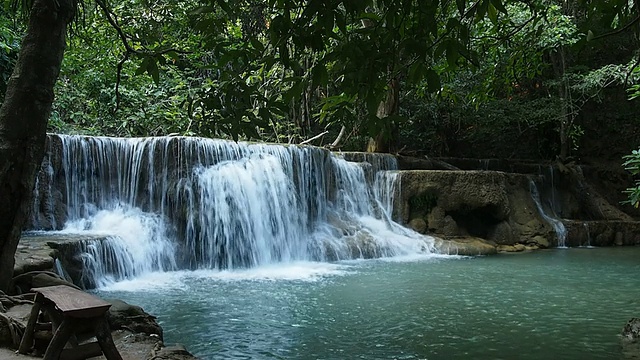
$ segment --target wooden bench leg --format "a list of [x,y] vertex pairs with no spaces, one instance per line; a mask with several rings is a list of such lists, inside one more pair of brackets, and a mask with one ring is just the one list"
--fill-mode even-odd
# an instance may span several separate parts
[[113,341],[106,317],[107,316],[103,316],[97,319],[95,328],[95,332],[96,338],[102,350],[104,355],[107,360],[123,360],[117,349]]
[[[52,326],[52,333],[56,334],[55,333],[60,325],[64,319],[64,316],[53,308],[45,305],[43,309],[48,316],[51,322]],[[69,344],[73,347],[78,347],[79,343],[76,336],[73,332],[69,340]]]
[[65,318],[60,325],[57,330],[54,334],[52,339],[49,345],[46,350],[43,360],[58,360],[63,349],[73,332],[73,326],[74,328],[73,319]]
[[30,316],[18,350],[19,354],[24,354],[28,353],[31,349],[33,345],[33,339],[35,328],[36,322],[40,312],[41,304],[37,302],[35,302],[32,307]]

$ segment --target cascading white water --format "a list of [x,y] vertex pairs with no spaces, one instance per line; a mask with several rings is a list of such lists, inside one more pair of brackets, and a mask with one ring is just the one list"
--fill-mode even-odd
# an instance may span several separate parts
[[563,222],[555,217],[551,216],[546,213],[542,204],[537,186],[535,182],[532,179],[530,182],[530,192],[535,203],[541,216],[553,227],[557,237],[558,241],[558,248],[567,248],[566,243],[567,231],[565,226]]
[[594,248],[593,247],[591,244],[591,239],[590,230],[588,222],[583,222],[583,226],[585,233],[587,241],[586,244],[581,245],[584,247],[590,248]]
[[307,248],[302,240],[306,237],[307,221],[301,202],[296,198],[295,188],[291,178],[286,175],[279,159],[269,154],[255,154],[240,160],[223,162],[210,167],[200,167],[195,170],[199,191],[198,221],[194,221],[189,225],[200,229],[188,229],[189,233],[199,233],[195,239],[187,239],[188,242],[195,241],[191,246],[194,253],[201,254],[200,265],[211,268],[232,268],[261,265],[277,262],[303,258]]
[[65,231],[89,231],[111,235],[108,240],[86,245],[82,251],[88,276],[93,277],[96,284],[137,276],[146,272],[180,269],[234,269],[297,261],[327,261],[428,253],[433,251],[433,239],[406,229],[391,221],[397,174],[392,172],[397,166],[393,157],[366,155],[367,164],[350,162],[321,148],[238,143],[211,139],[172,137],[132,139],[51,135],[49,140],[60,142],[62,150],[61,168],[55,170],[50,180],[63,179],[61,184],[48,184],[60,187],[67,210]]
[[81,279],[82,282],[99,286],[121,279],[133,277],[147,272],[156,271],[177,270],[177,265],[174,256],[176,245],[168,238],[165,222],[157,215],[143,212],[138,208],[119,205],[108,210],[99,210],[91,217],[68,221],[62,232],[71,233],[80,233],[85,231],[106,236],[103,240],[84,240],[77,245],[81,247],[79,252],[84,268],[83,276],[89,279]]

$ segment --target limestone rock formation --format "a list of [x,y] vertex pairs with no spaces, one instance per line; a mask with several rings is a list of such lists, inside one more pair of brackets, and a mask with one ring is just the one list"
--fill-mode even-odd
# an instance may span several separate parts
[[422,219],[427,225],[428,233],[445,237],[472,237],[484,239],[500,245],[526,244],[541,248],[549,247],[556,241],[555,233],[551,227],[540,215],[530,193],[530,180],[526,175],[483,171],[430,171],[413,170],[401,172],[401,197],[396,204],[394,217],[400,218],[406,223],[411,219],[410,227],[414,227]]

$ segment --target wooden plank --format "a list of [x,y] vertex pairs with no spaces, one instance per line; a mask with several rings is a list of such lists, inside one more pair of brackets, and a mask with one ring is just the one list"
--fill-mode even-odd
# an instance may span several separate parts
[[32,308],[28,322],[24,333],[20,343],[18,352],[21,354],[25,354],[29,352],[33,345],[34,330],[40,310],[42,304],[34,303]]
[[82,344],[74,348],[68,349],[63,349],[61,354],[59,360],[82,360],[102,355],[102,351],[99,342],[91,342],[89,343]]
[[65,318],[58,329],[55,333],[51,341],[46,350],[43,360],[59,360],[60,355],[63,349],[70,337],[73,332],[74,324],[72,323],[74,320],[70,318]]
[[96,319],[97,323],[95,329],[96,338],[107,360],[123,360],[116,347],[113,341],[106,317],[107,316],[103,316],[103,317]]
[[46,301],[53,303],[56,309],[61,312],[66,316],[78,318],[88,318],[100,316],[108,310],[111,304],[92,295],[64,285],[53,286],[31,289],[37,292],[36,301],[41,297]]

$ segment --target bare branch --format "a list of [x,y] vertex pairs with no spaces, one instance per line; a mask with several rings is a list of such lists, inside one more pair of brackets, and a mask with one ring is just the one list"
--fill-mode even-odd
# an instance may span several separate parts
[[321,133],[300,143],[298,144],[300,145],[304,145],[310,143],[310,142],[319,138],[320,138],[328,133],[328,131],[325,131]]

